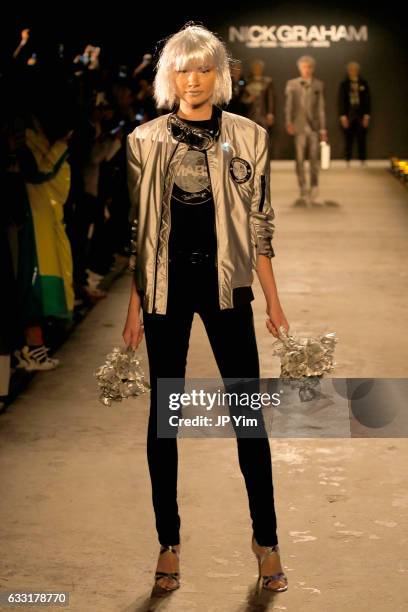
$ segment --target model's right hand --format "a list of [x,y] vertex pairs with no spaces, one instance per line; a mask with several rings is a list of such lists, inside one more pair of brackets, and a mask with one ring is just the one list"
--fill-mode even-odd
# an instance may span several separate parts
[[144,331],[144,327],[142,319],[140,317],[140,307],[138,310],[134,309],[129,309],[127,318],[123,332],[123,339],[127,347],[131,347],[134,351],[137,349],[143,337]]
[[286,126],[287,131],[289,135],[294,135],[295,132],[294,125],[293,123],[288,123]]
[[280,334],[279,329],[282,325],[287,335],[289,331],[289,324],[284,313],[280,303],[275,301],[271,306],[267,306],[266,313],[268,317],[266,321],[266,326],[268,330],[271,334],[277,338],[279,338]]

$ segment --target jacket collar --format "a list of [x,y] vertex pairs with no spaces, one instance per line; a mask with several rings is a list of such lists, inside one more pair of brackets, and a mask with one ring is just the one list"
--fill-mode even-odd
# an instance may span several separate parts
[[[216,105],[212,105],[212,112],[211,119],[216,119],[217,123],[216,137],[215,140],[219,140],[221,133],[222,121],[222,117],[223,113],[222,108]],[[173,116],[177,114],[177,112],[178,108],[176,108],[168,115]]]
[[[298,82],[302,84],[302,83],[307,81],[307,79],[302,78],[304,77],[299,76],[298,78]],[[312,76],[309,81],[308,80],[310,86],[312,85],[315,80],[315,78],[313,74]]]

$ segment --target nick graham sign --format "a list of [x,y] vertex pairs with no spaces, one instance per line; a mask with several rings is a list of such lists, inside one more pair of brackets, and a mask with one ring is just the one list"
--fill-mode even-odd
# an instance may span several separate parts
[[367,42],[368,38],[368,29],[366,25],[357,27],[352,25],[333,25],[329,26],[319,25],[313,25],[308,27],[303,25],[250,25],[252,26],[229,27],[229,43],[241,43],[248,47],[330,47],[332,43],[345,42]]

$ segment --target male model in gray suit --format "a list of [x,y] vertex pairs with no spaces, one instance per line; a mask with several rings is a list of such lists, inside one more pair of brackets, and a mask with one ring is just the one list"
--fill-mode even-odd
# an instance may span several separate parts
[[319,160],[319,146],[320,140],[327,140],[325,111],[324,88],[323,82],[314,77],[315,59],[309,56],[303,56],[298,59],[297,65],[300,73],[300,77],[289,80],[286,85],[285,96],[286,94],[285,114],[287,133],[294,135],[296,159],[296,169],[300,190],[300,199],[307,201],[309,194],[306,184],[304,166],[304,161],[308,150],[310,163],[310,198],[312,202],[316,201],[318,194]]

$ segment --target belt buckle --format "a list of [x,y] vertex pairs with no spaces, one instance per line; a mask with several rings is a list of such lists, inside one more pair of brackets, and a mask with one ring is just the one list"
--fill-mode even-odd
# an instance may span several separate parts
[[208,254],[204,252],[200,251],[192,251],[190,254],[189,258],[191,263],[195,264],[196,263],[203,263],[208,256]]

